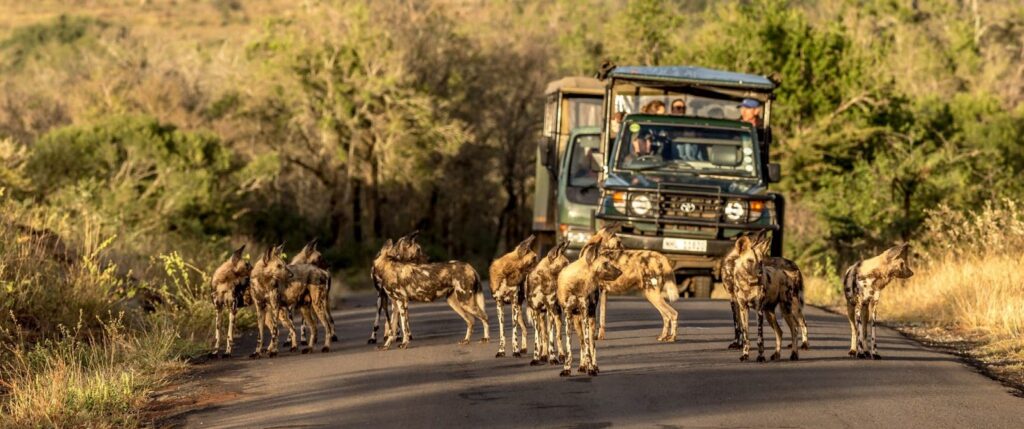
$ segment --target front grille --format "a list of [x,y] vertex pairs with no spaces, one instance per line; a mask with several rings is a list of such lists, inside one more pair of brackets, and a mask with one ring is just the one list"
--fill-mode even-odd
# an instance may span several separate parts
[[681,195],[671,194],[661,194],[661,199],[659,202],[660,213],[662,218],[684,220],[697,220],[716,221],[721,217],[722,204],[720,199],[715,197]]

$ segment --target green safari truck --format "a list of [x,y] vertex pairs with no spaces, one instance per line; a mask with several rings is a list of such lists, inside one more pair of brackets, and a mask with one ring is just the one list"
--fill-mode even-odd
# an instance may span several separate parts
[[[594,78],[578,76],[571,76],[550,82],[545,89],[545,114],[542,135],[537,149],[532,229],[537,238],[534,249],[543,255],[566,235],[569,224],[560,224],[559,218],[570,213],[559,206],[559,192],[563,165],[568,161],[566,154],[570,145],[572,130],[590,127],[591,132],[596,131],[599,136],[603,112],[604,83]],[[582,199],[591,203],[591,211],[597,206],[600,195],[597,187],[589,188],[584,197],[579,190],[572,199],[576,201]],[[588,218],[585,225],[592,225],[593,220]],[[588,173],[595,177],[596,173]]]
[[595,215],[599,224],[613,222],[621,225],[618,235],[627,248],[655,250],[665,254],[673,263],[682,290],[698,297],[710,297],[717,261],[730,249],[741,234],[764,229],[772,231],[774,256],[781,256],[785,201],[782,195],[771,191],[769,185],[779,180],[779,165],[771,162],[770,114],[776,83],[766,77],[697,67],[670,66],[666,67],[616,67],[607,74],[603,124],[600,154],[594,156],[593,168],[599,172],[598,186],[603,194]]

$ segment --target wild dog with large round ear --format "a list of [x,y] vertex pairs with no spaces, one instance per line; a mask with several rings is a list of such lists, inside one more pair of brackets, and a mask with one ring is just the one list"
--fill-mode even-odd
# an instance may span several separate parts
[[[513,250],[493,261],[489,270],[490,288],[496,304],[499,330],[499,346],[496,357],[505,356],[504,312],[504,305],[510,305],[512,312],[512,349],[514,357],[520,357],[527,350],[527,332],[525,323],[522,316],[522,306],[524,299],[524,282],[538,260],[536,253],[531,249],[535,236],[531,235],[516,246]],[[518,329],[522,329],[522,338],[521,345],[517,343],[518,335]]]
[[222,312],[228,310],[228,324],[225,353],[224,357],[230,357],[232,353],[234,334],[234,323],[238,308],[245,305],[244,297],[249,294],[250,278],[252,267],[248,262],[243,259],[243,252],[246,246],[244,244],[234,251],[229,258],[216,269],[211,279],[211,284],[213,289],[212,300],[215,307],[215,336],[211,356],[220,357],[221,321]]
[[541,258],[529,275],[525,284],[525,297],[528,315],[534,326],[534,350],[531,365],[539,365],[545,363],[553,364],[565,361],[565,355],[561,338],[561,327],[560,318],[562,313],[557,301],[557,278],[561,270],[571,262],[565,255],[568,245],[568,241],[564,241],[551,249],[545,257]]
[[597,245],[610,252],[610,256],[618,267],[623,270],[623,275],[613,281],[601,284],[599,300],[599,319],[597,339],[604,339],[607,296],[624,294],[637,290],[642,292],[645,297],[658,312],[662,319],[663,329],[657,340],[664,342],[674,342],[677,337],[678,313],[670,303],[676,301],[679,295],[672,263],[661,253],[649,250],[627,250],[621,240],[615,233],[619,224],[611,224],[601,229],[588,241],[588,245]]
[[842,280],[843,291],[847,302],[847,313],[851,331],[851,335],[849,355],[862,358],[882,359],[878,353],[875,330],[876,310],[881,291],[894,279],[906,279],[914,274],[909,265],[909,243],[904,243],[891,247],[878,256],[856,262],[845,271]]
[[802,274],[796,264],[786,259],[770,256],[771,236],[764,230],[752,237],[748,236],[739,237],[734,245],[737,256],[734,263],[733,281],[734,285],[733,295],[739,310],[739,326],[742,351],[740,360],[745,362],[749,358],[748,309],[753,309],[758,315],[758,362],[764,362],[763,323],[766,317],[775,334],[776,344],[771,360],[779,360],[781,353],[781,330],[775,316],[775,308],[781,304],[784,317],[789,327],[792,340],[790,360],[799,360],[798,348],[807,349],[806,323],[803,314],[803,281]]
[[565,326],[566,344],[566,357],[561,376],[570,376],[572,364],[571,341],[571,333],[574,326],[580,341],[580,366],[578,371],[594,376],[599,372],[596,355],[594,314],[596,309],[599,286],[602,282],[612,281],[622,275],[622,271],[614,264],[607,251],[602,251],[598,244],[588,244],[583,247],[579,258],[561,270],[557,280],[557,296]]
[[421,263],[404,260],[405,251],[387,242],[374,262],[374,275],[392,303],[393,313],[386,331],[386,340],[379,350],[388,350],[397,337],[400,322],[403,338],[400,348],[406,348],[411,340],[411,335],[408,308],[409,301],[430,302],[443,297],[447,298],[449,306],[466,322],[467,328],[465,338],[458,343],[468,344],[474,323],[474,318],[483,322],[483,343],[489,340],[489,330],[487,317],[484,306],[484,296],[479,275],[468,263],[453,261],[442,263]]

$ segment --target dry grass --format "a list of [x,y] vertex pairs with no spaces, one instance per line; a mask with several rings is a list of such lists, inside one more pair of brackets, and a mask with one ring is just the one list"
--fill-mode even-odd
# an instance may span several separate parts
[[[975,213],[959,213],[942,208],[931,213],[927,228],[920,241],[921,256],[913,267],[916,275],[905,281],[891,283],[883,292],[878,316],[884,322],[913,326],[912,334],[932,337],[941,343],[966,342],[978,345],[967,354],[997,367],[994,371],[1018,379],[1024,366],[1024,277],[1021,269],[1024,263],[1024,211],[1015,203],[1009,200],[988,205]],[[833,274],[820,269],[806,280],[806,298],[808,303],[836,309],[845,305],[838,278]]]

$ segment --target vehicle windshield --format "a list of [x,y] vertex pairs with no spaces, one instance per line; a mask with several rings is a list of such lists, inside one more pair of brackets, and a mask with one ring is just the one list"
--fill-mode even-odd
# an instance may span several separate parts
[[644,124],[631,121],[627,119],[618,147],[618,168],[628,170],[648,170],[657,169],[687,172],[700,175],[717,175],[739,177],[757,177],[757,152],[752,134],[749,130],[666,124]]
[[593,154],[600,150],[600,134],[590,134],[588,135],[578,135],[573,143],[571,156],[570,160],[568,185],[571,187],[592,187],[597,185],[598,173],[590,169],[590,160]]

